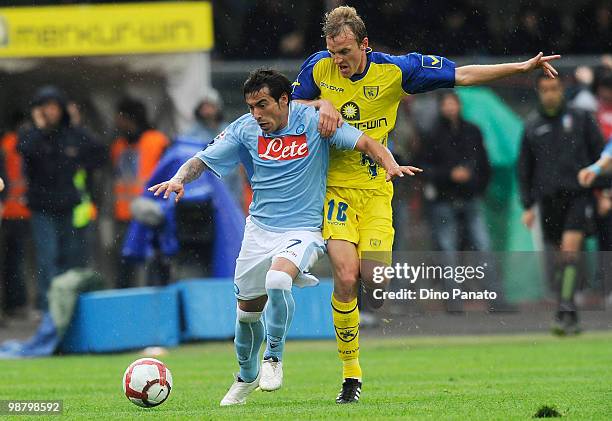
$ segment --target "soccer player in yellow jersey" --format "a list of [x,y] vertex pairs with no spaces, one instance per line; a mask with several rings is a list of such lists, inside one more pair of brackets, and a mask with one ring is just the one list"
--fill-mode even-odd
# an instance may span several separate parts
[[[341,6],[326,14],[323,29],[327,50],[312,55],[303,64],[293,87],[292,98],[318,108],[321,116],[319,130],[323,136],[330,136],[343,120],[386,145],[388,133],[394,128],[399,101],[406,95],[463,85],[475,85],[540,68],[553,79],[558,73],[549,62],[560,57],[539,55],[524,62],[489,65],[474,65],[458,67],[450,60],[442,56],[413,53],[397,56],[374,52],[369,48],[365,25],[353,7]],[[366,297],[370,297],[373,289],[383,287],[372,282],[372,267],[390,263],[394,235],[391,204],[393,192],[392,184],[385,182],[385,171],[360,152],[331,149],[327,189],[325,201],[323,234],[333,268],[334,290],[331,300],[339,356],[343,364],[343,386],[335,402],[340,403],[358,402],[361,391],[362,372],[359,363],[359,313],[357,302],[360,278],[366,289]]]

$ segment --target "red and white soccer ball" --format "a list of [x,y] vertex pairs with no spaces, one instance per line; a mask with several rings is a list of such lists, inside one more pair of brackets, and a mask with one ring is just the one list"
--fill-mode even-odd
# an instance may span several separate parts
[[170,371],[165,364],[158,360],[151,358],[143,358],[135,361],[126,369],[123,378],[123,389],[126,396],[132,403],[142,407],[152,407],[157,406],[164,402],[168,397],[172,388],[172,376]]

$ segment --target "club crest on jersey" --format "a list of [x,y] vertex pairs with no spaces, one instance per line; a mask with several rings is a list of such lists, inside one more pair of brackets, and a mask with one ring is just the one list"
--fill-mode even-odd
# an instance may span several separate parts
[[376,98],[378,96],[379,90],[379,86],[364,86],[363,89],[364,95],[368,100],[372,100]]
[[306,135],[302,134],[300,135],[291,135],[269,138],[262,136],[258,136],[258,156],[265,160],[287,160],[300,159],[308,156],[309,152]]
[[357,335],[359,331],[359,325],[355,326],[349,327],[340,327],[334,326],[336,333],[337,337],[344,342],[350,342],[354,340]]
[[360,120],[360,110],[357,104],[352,101],[350,101],[342,105],[340,112],[342,116],[345,120],[350,121]]

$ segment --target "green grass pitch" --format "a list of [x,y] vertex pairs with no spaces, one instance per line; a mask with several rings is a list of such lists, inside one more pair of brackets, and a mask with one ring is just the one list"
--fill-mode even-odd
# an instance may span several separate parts
[[[283,389],[273,393],[255,392],[244,406],[221,408],[217,405],[232,381],[231,374],[237,367],[231,342],[188,345],[173,349],[162,359],[172,371],[175,384],[170,397],[162,406],[151,409],[139,408],[128,401],[122,393],[121,380],[125,368],[141,355],[134,353],[94,356],[69,356],[30,360],[0,361],[0,399],[64,399],[64,414],[60,417],[45,417],[51,419],[121,420],[154,417],[159,420],[184,419],[282,420],[305,419],[418,419],[495,420],[530,419],[544,404],[556,408],[564,419],[589,420],[612,420],[612,332],[594,332],[571,338],[555,338],[545,335],[494,336],[468,337],[413,337],[384,339],[364,338],[361,343],[362,365],[365,374],[362,401],[355,405],[338,405],[333,402],[340,385],[340,364],[335,354],[335,344],[331,341],[292,341],[287,344],[284,363],[285,378]],[[46,419],[40,416],[21,416],[14,419]]]

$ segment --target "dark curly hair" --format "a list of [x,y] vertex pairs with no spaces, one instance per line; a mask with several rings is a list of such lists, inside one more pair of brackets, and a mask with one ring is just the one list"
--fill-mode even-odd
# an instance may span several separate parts
[[270,69],[258,69],[250,73],[250,74],[243,86],[243,95],[246,96],[260,91],[267,86],[270,92],[270,96],[278,102],[283,93],[287,94],[289,101],[291,100],[292,83],[290,81],[284,74],[278,71]]

